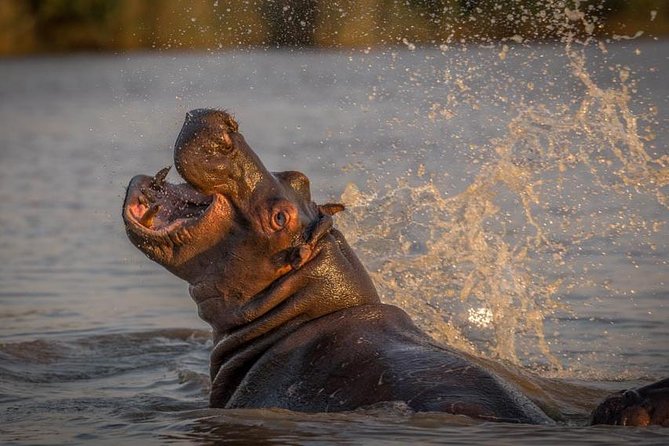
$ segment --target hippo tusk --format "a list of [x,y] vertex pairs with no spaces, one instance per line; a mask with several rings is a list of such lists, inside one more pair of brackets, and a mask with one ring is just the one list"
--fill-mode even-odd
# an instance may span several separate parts
[[155,190],[160,190],[164,187],[167,176],[172,166],[168,166],[158,171],[152,179],[150,183],[149,187]]
[[158,203],[151,206],[144,214],[140,219],[140,223],[147,228],[151,228],[156,215],[162,206]]

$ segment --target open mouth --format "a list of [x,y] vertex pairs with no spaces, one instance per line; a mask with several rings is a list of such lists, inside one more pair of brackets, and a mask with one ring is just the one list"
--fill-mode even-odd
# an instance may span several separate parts
[[187,183],[173,184],[167,182],[166,177],[170,168],[168,167],[159,171],[154,177],[144,176],[136,176],[129,185],[124,208],[124,218],[131,228],[145,235],[151,235],[168,234],[180,228],[191,225],[202,219],[213,201],[213,197],[201,193]]

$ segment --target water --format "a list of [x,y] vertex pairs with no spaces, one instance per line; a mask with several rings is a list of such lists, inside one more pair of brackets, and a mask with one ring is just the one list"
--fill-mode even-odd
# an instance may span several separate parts
[[[256,51],[194,55],[176,54],[88,55],[0,60],[0,430],[4,444],[141,443],[212,443],[219,440],[295,444],[349,443],[404,444],[408,442],[481,444],[646,442],[667,444],[668,430],[584,426],[589,408],[600,393],[669,375],[669,338],[666,276],[669,253],[667,194],[669,43],[662,41],[626,41],[572,48],[571,59],[561,44],[336,52]],[[462,348],[558,381],[548,389],[570,421],[553,428],[482,423],[443,414],[410,414],[397,404],[348,414],[301,414],[272,410],[207,410],[209,333],[188,296],[186,285],[146,259],[126,239],[119,213],[126,183],[136,173],[152,173],[171,162],[171,147],[187,110],[200,107],[224,107],[234,111],[249,142],[271,170],[303,170],[311,179],[317,201],[343,200],[351,207],[337,222],[368,266],[386,301],[396,302],[412,313],[429,333]],[[566,381],[592,390],[560,395]]]

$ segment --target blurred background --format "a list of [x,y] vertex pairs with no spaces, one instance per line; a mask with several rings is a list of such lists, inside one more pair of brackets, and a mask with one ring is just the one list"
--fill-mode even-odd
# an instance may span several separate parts
[[49,52],[150,50],[212,50],[250,46],[290,46],[336,48],[398,45],[405,41],[421,44],[437,44],[509,39],[515,41],[564,39],[565,35],[558,19],[542,12],[556,10],[556,4],[563,3],[565,9],[574,8],[574,14],[565,14],[565,20],[580,21],[584,12],[592,25],[583,32],[602,37],[634,36],[641,29],[644,36],[660,36],[669,34],[669,0],[607,0],[603,1],[527,0],[248,0],[1,0],[0,5],[0,56]]

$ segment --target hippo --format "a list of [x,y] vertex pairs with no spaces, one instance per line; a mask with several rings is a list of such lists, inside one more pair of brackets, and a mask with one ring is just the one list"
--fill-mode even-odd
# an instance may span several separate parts
[[[468,416],[479,420],[552,425],[556,421],[513,384],[469,355],[437,342],[420,330],[402,309],[381,302],[371,278],[333,222],[333,215],[345,209],[340,203],[317,204],[312,201],[308,177],[297,171],[269,172],[244,139],[233,116],[223,110],[199,109],[188,112],[174,147],[174,166],[185,182],[177,185],[165,181],[169,167],[152,176],[136,175],[128,186],[122,213],[128,238],[142,253],[188,283],[200,317],[212,327],[213,347],[210,358],[211,408],[277,408],[306,412],[348,411],[395,401],[414,411],[435,411]],[[621,424],[669,424],[669,381],[610,396],[593,413],[592,423]]]

